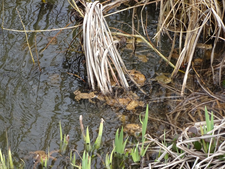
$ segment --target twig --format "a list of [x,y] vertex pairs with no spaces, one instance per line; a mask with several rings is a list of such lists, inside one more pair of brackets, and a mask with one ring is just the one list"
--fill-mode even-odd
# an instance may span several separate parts
[[[121,36],[132,37],[140,38],[153,50],[161,57],[162,57],[162,59],[166,61],[167,63],[168,61],[168,63],[171,67],[176,68],[168,59],[159,52],[156,48],[151,45],[152,44],[148,42],[143,36],[139,35],[133,35],[120,33],[116,32],[112,32],[113,35],[117,35]],[[184,71],[180,70],[179,69],[180,72],[185,73]]]
[[35,50],[37,58],[39,69],[40,73],[41,71],[41,69],[38,55],[37,48],[36,35],[35,36]]
[[[56,37],[61,33],[63,29],[61,29],[49,42],[46,46],[40,53],[41,55],[43,53],[46,48],[47,50],[47,48]],[[71,22],[67,24],[64,28],[68,27],[71,23]]]
[[20,30],[10,29],[2,27],[3,31],[4,30],[15,32],[25,32],[29,33],[34,32],[48,32],[53,31],[64,30],[76,28],[82,26],[82,24],[78,24],[80,25],[77,25],[65,28],[57,28],[45,30],[29,30],[23,31],[25,30]]
[[24,29],[24,31],[26,38],[27,43],[29,50],[33,63],[34,65],[35,63],[31,49],[29,43],[27,33],[24,25],[19,12],[17,8],[16,9],[18,14],[22,25]]
[[79,76],[75,74],[71,73],[66,72],[68,73],[67,74],[75,76],[79,78],[84,82],[87,82]]

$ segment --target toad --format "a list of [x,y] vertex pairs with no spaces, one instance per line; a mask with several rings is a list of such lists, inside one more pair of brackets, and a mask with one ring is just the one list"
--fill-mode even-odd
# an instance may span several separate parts
[[150,80],[154,81],[158,81],[156,82],[164,84],[169,84],[171,82],[171,78],[170,78],[166,76],[162,73],[161,73],[153,79]]
[[92,102],[91,99],[96,97],[95,93],[94,92],[86,93],[82,93],[78,90],[74,91],[75,96],[75,100],[78,101],[82,99],[89,99],[90,102]]
[[138,137],[142,131],[142,127],[140,125],[136,124],[126,124],[124,128],[124,132],[135,137]]
[[129,103],[126,107],[127,110],[133,110],[137,107],[139,106],[144,107],[144,102],[143,101],[133,100],[130,102]]
[[33,169],[35,169],[39,163],[43,161],[44,162],[50,158],[55,161],[57,160],[56,158],[51,156],[52,154],[58,152],[58,150],[52,151],[48,154],[45,153],[45,151],[39,150],[38,151],[32,152],[30,152],[30,154],[34,154],[35,156],[34,155],[33,160],[34,164]]
[[133,78],[136,82],[138,84],[141,86],[143,86],[145,83],[146,78],[145,77],[141,72],[134,69],[132,70],[128,70],[128,72]]
[[126,110],[133,110],[137,107],[139,106],[144,107],[144,103],[145,102],[137,100],[140,98],[137,96],[138,95],[130,91],[128,92],[126,92],[125,96],[124,96],[120,98],[113,98],[110,96],[99,95],[98,94],[97,99],[102,101],[106,101],[106,104],[111,106],[118,107],[125,107],[126,105]]

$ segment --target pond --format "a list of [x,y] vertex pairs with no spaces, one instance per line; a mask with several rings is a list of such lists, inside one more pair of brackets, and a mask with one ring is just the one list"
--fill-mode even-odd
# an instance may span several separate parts
[[[28,1],[4,1],[4,12],[1,6],[0,22],[2,23],[4,18],[4,28],[12,29],[10,30],[0,30],[0,101],[0,147],[5,154],[7,151],[7,140],[17,163],[21,158],[25,160],[27,169],[32,166],[32,161],[27,162],[26,157],[31,152],[39,150],[50,151],[59,149],[60,136],[59,133],[59,121],[61,121],[64,134],[69,134],[70,138],[69,146],[69,150],[76,149],[79,153],[83,151],[84,147],[79,122],[79,116],[83,114],[83,123],[85,127],[89,126],[91,138],[93,142],[97,136],[98,129],[101,118],[105,119],[103,135],[103,147],[101,151],[106,153],[112,150],[116,130],[124,124],[118,119],[118,113],[131,113],[123,110],[118,110],[106,105],[99,103],[91,103],[87,100],[80,100],[78,103],[74,98],[73,92],[78,89],[84,90],[89,93],[88,84],[76,77],[68,73],[78,74],[81,78],[86,79],[85,66],[82,61],[76,63],[76,58],[81,55],[78,51],[79,43],[78,39],[75,45],[77,49],[70,50],[66,53],[70,43],[73,39],[75,29],[67,29],[60,32],[56,37],[57,41],[52,42],[45,50],[45,48],[51,38],[55,36],[59,31],[45,31],[27,33],[28,39],[35,62],[35,64],[32,63],[30,52],[26,42],[26,37],[24,33],[12,30],[23,30],[23,26],[19,16],[20,15],[26,30],[50,30],[56,28],[64,28],[70,21],[70,13],[72,9],[67,0],[61,1],[60,0],[52,1],[47,4],[42,4],[40,0],[32,0]],[[149,60],[145,63],[132,56],[129,50],[120,51],[126,65],[128,69],[136,69],[143,73],[147,79],[153,78],[156,72],[167,71],[160,62],[161,58],[144,45],[141,45],[139,50],[144,52]],[[126,25],[131,25],[132,11],[128,10],[111,16],[106,18],[110,27],[114,27],[130,33],[131,29]],[[156,32],[156,25],[158,18],[158,12],[155,5],[146,6],[144,10],[148,17],[148,28],[149,36],[153,37]],[[62,168],[69,164],[66,158],[69,154],[69,151],[62,156],[57,156],[62,160],[57,160],[53,165]],[[156,105],[151,108],[151,113],[165,116],[166,107],[161,105]],[[169,44],[167,39],[162,39],[163,50],[168,52]],[[126,123],[132,122],[139,123],[138,116],[133,116],[131,121],[127,121]],[[100,160],[96,160],[94,166],[98,168],[103,165]],[[146,109],[142,108],[135,113],[140,113]],[[37,58],[37,53],[40,66],[39,70]],[[162,95],[166,95],[162,88]],[[146,96],[140,94],[144,100]],[[144,90],[150,90],[147,86]]]

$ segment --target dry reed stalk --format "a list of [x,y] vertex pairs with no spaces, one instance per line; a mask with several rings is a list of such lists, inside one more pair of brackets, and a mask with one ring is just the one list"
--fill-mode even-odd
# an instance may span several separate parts
[[26,39],[29,50],[33,64],[35,64],[35,63],[31,49],[28,39],[27,32],[25,28],[25,25],[24,25],[21,17],[19,12],[17,8],[16,9],[18,14],[22,25],[23,26]]
[[[196,123],[192,126],[187,127],[180,135],[176,142],[176,147],[182,150],[176,152],[172,150],[173,144],[175,144],[171,139],[166,141],[174,143],[166,147],[165,143],[160,143],[157,139],[153,139],[150,135],[146,135],[147,142],[152,144],[152,145],[156,144],[157,146],[151,148],[152,151],[156,152],[160,152],[160,156],[155,161],[148,164],[148,166],[143,169],[154,168],[165,168],[163,169],[170,168],[199,168],[197,169],[206,168],[224,168],[224,159],[221,158],[224,156],[225,150],[225,142],[223,136],[225,133],[225,122],[222,118],[218,120],[214,120],[214,129],[203,135],[200,135],[202,126],[206,126],[206,122],[204,121]],[[213,146],[215,146],[213,153],[200,151],[195,149],[194,144],[195,142],[199,142],[200,140],[204,140],[209,142],[209,150]],[[165,156],[169,154],[169,158]],[[165,158],[168,160],[165,162]]]
[[[225,32],[225,27],[222,21],[224,15],[221,11],[221,7],[218,1],[214,0],[202,1],[204,0],[197,0],[183,1],[185,0],[177,1],[172,0],[168,1],[161,1],[159,23],[158,27],[158,31],[154,38],[158,41],[160,38],[161,34],[170,32],[174,32],[174,34],[179,34],[179,51],[180,55],[177,61],[176,66],[172,74],[173,78],[177,73],[183,63],[187,63],[188,64],[184,78],[183,83],[181,94],[183,96],[190,68],[193,58],[196,46],[198,42],[200,35],[203,35],[205,37],[210,37],[213,25],[213,23],[215,28],[213,34],[215,35],[215,39],[212,51],[211,58],[211,67],[213,75],[213,79],[215,79],[214,68],[213,68],[215,48],[219,38],[222,31]],[[223,12],[224,10],[225,4],[223,1],[222,4]],[[184,45],[182,40],[185,35],[185,40]],[[173,27],[173,29],[170,28]],[[175,35],[174,38],[175,41]]]
[[[89,85],[91,85],[93,90],[94,90],[96,86],[95,81],[97,81],[97,85],[100,89],[103,94],[106,94],[112,92],[111,86],[110,75],[118,82],[127,90],[129,86],[126,79],[124,72],[127,73],[125,65],[117,50],[112,37],[107,23],[104,18],[103,13],[104,7],[97,1],[93,3],[88,3],[86,7],[86,11],[83,23],[83,46],[85,53],[88,78]],[[115,68],[116,72],[113,72]]]

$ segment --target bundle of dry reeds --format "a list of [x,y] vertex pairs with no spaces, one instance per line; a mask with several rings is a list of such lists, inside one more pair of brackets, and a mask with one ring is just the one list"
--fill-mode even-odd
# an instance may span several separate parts
[[126,89],[128,88],[128,84],[125,76],[124,71],[126,72],[126,68],[124,63],[118,51],[117,50],[110,32],[109,28],[105,19],[103,16],[103,6],[97,0],[96,2],[87,4],[85,15],[83,23],[83,44],[86,60],[86,64],[89,84],[91,85],[93,90],[95,89],[96,85],[95,81],[97,81],[97,85],[100,89],[103,94],[108,93],[112,91],[111,87],[111,83],[110,78],[111,80],[111,76],[115,82],[120,85],[120,84]]
[[[222,29],[225,33],[225,27],[223,22],[225,6],[225,2],[216,0],[192,0],[184,1],[186,0],[174,1],[176,0],[164,1],[162,0],[160,6],[160,13],[158,27],[158,31],[154,38],[159,42],[160,40],[160,36],[165,32],[173,41],[173,45],[171,51],[170,58],[172,54],[177,40],[179,41],[179,59],[177,60],[176,67],[172,74],[173,78],[177,73],[183,63],[187,63],[187,67],[183,82],[181,94],[183,95],[192,61],[197,43],[199,43],[201,38],[201,42],[205,43],[211,39],[214,39],[214,42],[211,55],[211,67],[213,75],[213,79],[215,79],[213,64],[214,60],[214,54],[217,42],[219,38],[224,39],[221,37],[221,33]],[[173,33],[173,37],[171,37],[171,32]],[[221,72],[219,77],[221,78]]]
[[[181,134],[179,138],[177,139],[176,143],[171,140],[172,144],[168,146],[163,143],[159,142],[157,139],[153,139],[150,135],[147,136],[148,142],[155,143],[157,146],[151,149],[160,153],[160,155],[155,162],[151,162],[145,169],[152,168],[159,168],[163,169],[170,168],[194,168],[198,169],[203,168],[224,168],[225,166],[224,162],[225,146],[224,136],[225,132],[225,122],[222,118],[222,120],[214,120],[214,129],[204,135],[200,135],[202,129],[206,127],[206,122],[199,122],[194,124],[194,126],[187,127]],[[203,142],[207,144],[207,149],[212,151],[203,152],[203,147],[197,151],[195,144],[200,142],[203,143]],[[179,151],[174,151],[174,147],[179,148]],[[166,160],[168,162],[162,162]]]

